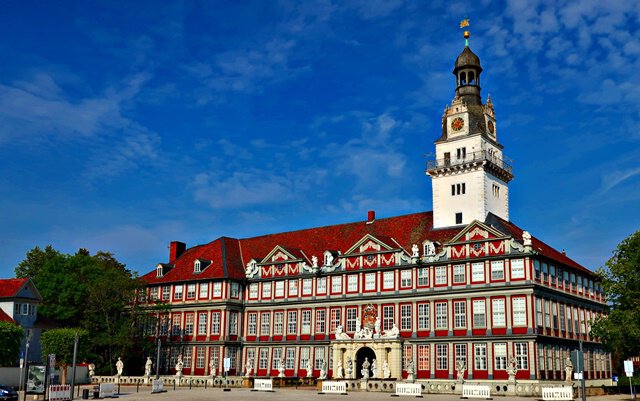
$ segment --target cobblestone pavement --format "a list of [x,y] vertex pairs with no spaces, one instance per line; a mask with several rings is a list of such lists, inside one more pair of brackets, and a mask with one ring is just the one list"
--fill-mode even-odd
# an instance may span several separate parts
[[[122,386],[119,398],[123,401],[228,401],[343,401],[355,400],[388,401],[396,400],[400,401],[412,399],[414,397],[404,397],[392,398],[391,393],[373,392],[351,392],[347,395],[329,394],[319,395],[316,390],[311,388],[295,388],[277,389],[273,392],[254,392],[249,389],[241,388],[234,388],[227,392],[220,388],[195,388],[191,389],[185,388],[178,388],[174,391],[170,386],[165,393],[151,394],[149,387],[140,387],[136,393],[136,386]],[[629,395],[623,395],[595,396],[587,397],[589,401],[625,401],[630,400]],[[460,395],[437,395],[425,394],[423,399],[434,401],[460,401]],[[539,401],[536,397],[511,397],[495,396],[494,401]],[[87,385],[81,388],[89,388]]]

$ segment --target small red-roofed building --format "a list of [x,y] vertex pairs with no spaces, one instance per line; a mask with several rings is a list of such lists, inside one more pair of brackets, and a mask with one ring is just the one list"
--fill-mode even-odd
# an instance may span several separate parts
[[523,383],[520,394],[534,394],[540,382],[564,382],[567,356],[582,343],[585,350],[585,379],[594,386],[611,383],[610,355],[597,340],[590,337],[590,321],[606,311],[602,289],[594,273],[510,221],[508,185],[514,175],[498,141],[494,108],[490,98],[484,105],[480,96],[480,60],[467,46],[455,62],[456,92],[452,104],[444,110],[441,136],[436,141],[436,158],[425,168],[433,187],[433,211],[379,218],[370,210],[365,220],[246,238],[223,237],[190,248],[181,242],[171,242],[169,259],[144,276],[147,301],[167,305],[149,332],[162,340],[162,371],[172,375],[178,356],[183,356],[183,375],[204,376],[222,372],[224,358],[230,358],[230,375],[308,377],[362,379],[365,358],[377,368],[368,372],[370,379],[416,379],[432,391],[453,391],[450,385],[464,381],[489,384],[498,392],[515,391],[514,383]]
[[32,280],[28,278],[15,278],[11,279],[0,279],[0,321],[9,321],[14,322],[22,327],[25,331],[26,335],[21,347],[21,354],[24,354],[26,345],[26,337],[29,336],[30,340],[29,354],[28,356],[29,360],[40,361],[41,354],[40,343],[40,337],[41,331],[38,327],[37,322],[37,306],[42,302],[42,298]]

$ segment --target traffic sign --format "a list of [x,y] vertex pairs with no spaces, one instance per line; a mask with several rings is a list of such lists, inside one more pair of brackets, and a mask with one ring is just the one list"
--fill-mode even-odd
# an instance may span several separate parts
[[633,375],[634,368],[633,367],[633,362],[630,360],[625,360],[624,363],[624,367],[625,373],[627,377],[632,377]]
[[224,371],[227,372],[231,369],[230,368],[231,362],[229,357],[225,357],[224,360]]

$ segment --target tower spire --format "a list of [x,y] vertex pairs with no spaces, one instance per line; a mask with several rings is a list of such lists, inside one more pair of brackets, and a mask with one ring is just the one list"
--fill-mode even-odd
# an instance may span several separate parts
[[[465,39],[465,47],[469,47],[469,42],[470,32],[467,30],[465,30],[463,35]],[[470,20],[466,18],[460,22],[460,28],[468,27],[470,25],[469,21]]]

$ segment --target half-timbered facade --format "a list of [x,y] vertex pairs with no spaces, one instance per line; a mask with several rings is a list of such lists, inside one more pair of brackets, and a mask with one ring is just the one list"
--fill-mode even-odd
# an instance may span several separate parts
[[507,365],[513,360],[518,380],[564,380],[564,362],[570,350],[577,349],[579,341],[584,341],[586,377],[594,383],[611,377],[610,357],[599,343],[589,336],[590,321],[605,310],[602,291],[592,272],[509,221],[508,182],[514,177],[497,140],[495,116],[491,102],[481,102],[479,81],[482,70],[479,59],[467,46],[455,62],[456,96],[443,117],[443,134],[436,142],[436,160],[427,164],[427,175],[432,176],[434,211],[377,219],[373,211],[362,221],[241,239],[225,237],[190,248],[178,241],[171,244],[169,261],[143,277],[147,284],[147,300],[167,304],[148,334],[161,337],[164,369],[170,372],[178,355],[183,357],[185,375],[211,375],[210,362],[219,373],[225,356],[231,359],[230,375],[244,373],[248,361],[256,376],[277,376],[282,365],[286,377],[318,376],[323,369],[331,378],[353,361],[353,378],[359,378],[363,358],[376,359],[380,379],[385,361],[391,378],[402,379],[412,368],[418,380],[456,379],[458,374],[457,363],[464,363],[464,377],[469,380],[508,380]]

